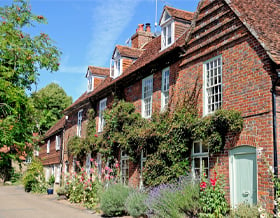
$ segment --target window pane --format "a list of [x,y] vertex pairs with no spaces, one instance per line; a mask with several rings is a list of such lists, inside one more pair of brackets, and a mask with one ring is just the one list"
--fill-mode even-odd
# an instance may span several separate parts
[[194,168],[200,168],[200,158],[194,158]]
[[206,169],[208,168],[208,157],[203,157],[202,159],[202,163],[205,170]]
[[208,152],[208,146],[207,146],[203,144],[202,145],[202,152]]
[[200,143],[199,142],[195,142],[194,145],[194,153],[200,153]]

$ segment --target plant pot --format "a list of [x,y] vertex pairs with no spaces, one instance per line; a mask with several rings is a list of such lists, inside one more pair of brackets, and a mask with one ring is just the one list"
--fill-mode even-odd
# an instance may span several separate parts
[[54,194],[53,193],[53,188],[48,188],[47,191],[48,195]]

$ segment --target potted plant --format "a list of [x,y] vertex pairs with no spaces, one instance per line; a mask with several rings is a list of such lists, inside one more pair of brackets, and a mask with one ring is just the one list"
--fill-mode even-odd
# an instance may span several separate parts
[[49,186],[47,190],[47,193],[50,194],[48,195],[53,194],[53,189],[55,181],[55,178],[53,174],[49,179],[48,182]]
[[60,199],[67,199],[68,195],[68,191],[66,187],[63,186],[59,188],[56,190],[56,192]]

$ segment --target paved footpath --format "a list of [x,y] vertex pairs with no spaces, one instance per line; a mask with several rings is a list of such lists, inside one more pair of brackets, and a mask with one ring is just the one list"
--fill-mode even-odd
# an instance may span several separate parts
[[87,210],[75,207],[71,205],[67,202],[63,200],[57,200],[55,196],[40,195],[36,194],[25,193],[22,186],[0,186],[0,218],[100,218],[101,216],[93,213]]

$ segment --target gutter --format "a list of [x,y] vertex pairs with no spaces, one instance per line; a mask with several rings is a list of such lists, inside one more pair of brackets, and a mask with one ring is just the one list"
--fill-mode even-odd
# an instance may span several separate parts
[[[274,170],[273,175],[274,173],[274,178],[278,178],[278,162],[277,143],[277,126],[276,107],[276,86],[280,78],[280,70],[276,70],[277,76],[276,80],[273,83],[273,79],[271,76],[272,82],[272,87],[270,91],[271,91],[272,95],[272,103],[273,121],[273,147],[274,165]],[[274,201],[277,202],[277,195],[276,197],[277,190],[277,186],[274,181]],[[274,204],[274,214],[277,214],[277,206],[278,205]]]

